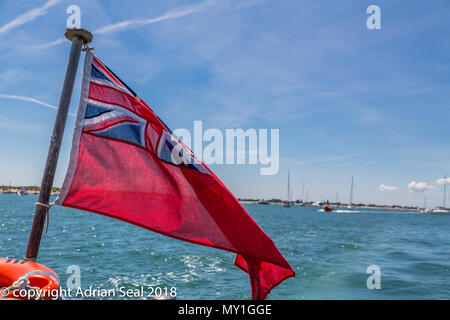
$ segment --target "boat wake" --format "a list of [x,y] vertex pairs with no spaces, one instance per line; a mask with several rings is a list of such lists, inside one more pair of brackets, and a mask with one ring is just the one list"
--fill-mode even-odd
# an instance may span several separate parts
[[336,209],[332,211],[326,211],[323,209],[321,209],[316,212],[324,212],[341,213],[359,213],[363,211],[353,210],[342,210]]

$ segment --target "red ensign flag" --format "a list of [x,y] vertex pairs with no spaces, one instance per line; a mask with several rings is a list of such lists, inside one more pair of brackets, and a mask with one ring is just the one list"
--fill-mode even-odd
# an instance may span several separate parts
[[69,168],[57,203],[63,206],[86,210],[119,219],[174,238],[237,253],[235,264],[250,275],[253,299],[264,299],[275,286],[285,279],[295,275],[293,270],[272,241],[261,229],[222,182],[202,163],[197,160],[189,149],[172,136],[170,131],[145,102],[138,97],[132,90],[98,59],[88,52],[85,61],[80,104],[74,134]]

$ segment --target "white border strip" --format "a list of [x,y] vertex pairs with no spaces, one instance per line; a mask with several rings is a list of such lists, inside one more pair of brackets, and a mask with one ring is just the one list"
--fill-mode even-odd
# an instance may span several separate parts
[[132,96],[134,97],[129,91],[124,89],[116,84],[109,81],[104,80],[96,78],[93,78],[91,81],[94,83],[112,88],[114,88],[122,92]]
[[77,167],[80,143],[81,136],[82,130],[82,121],[85,115],[88,99],[91,76],[91,66],[93,55],[90,51],[86,51],[83,73],[82,86],[80,102],[76,120],[72,143],[72,147],[71,151],[69,164],[62,188],[59,196],[55,201],[56,204],[61,205],[64,201],[71,186],[75,173]]
[[106,112],[95,117],[84,119],[79,123],[82,127],[89,125],[96,124],[121,116],[127,116],[133,119],[141,124],[145,126],[147,122],[146,120],[138,116],[134,113],[128,110],[124,107],[118,106],[113,104],[109,104],[98,101],[92,99],[88,99],[87,104],[99,107],[104,109],[111,110],[108,112]]
[[[92,99],[88,99],[87,104],[99,107],[110,110],[109,112],[106,112],[95,117],[81,120],[79,124],[80,126],[85,127],[98,124],[118,117],[129,117],[133,119],[138,122],[141,126],[140,131],[141,146],[144,147],[146,146],[145,139],[145,133],[147,121],[130,111],[123,107],[98,101]],[[114,125],[107,128],[93,131],[94,132],[100,132],[118,125]],[[129,124],[131,124],[130,122],[126,122]],[[123,125],[126,123],[121,123]]]

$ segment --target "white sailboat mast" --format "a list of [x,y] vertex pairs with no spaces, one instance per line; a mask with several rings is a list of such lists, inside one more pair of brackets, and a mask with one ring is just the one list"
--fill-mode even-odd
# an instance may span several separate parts
[[304,197],[305,185],[303,181],[302,186],[302,192],[301,197],[302,203],[304,201]]
[[351,185],[349,199],[349,203],[350,205],[353,201],[353,190],[354,182],[354,178],[352,175]]
[[290,172],[288,169],[288,184],[287,189],[288,187],[287,192],[287,200],[290,201]]
[[447,177],[448,176],[444,175],[444,187],[443,202],[443,207],[445,210],[446,206],[446,201],[447,185]]

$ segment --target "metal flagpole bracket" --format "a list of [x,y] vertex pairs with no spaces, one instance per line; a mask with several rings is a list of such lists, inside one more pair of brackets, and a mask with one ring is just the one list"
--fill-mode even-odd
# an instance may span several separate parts
[[83,52],[89,52],[91,51],[95,49],[93,48],[95,47],[86,45],[85,47],[80,50]]

